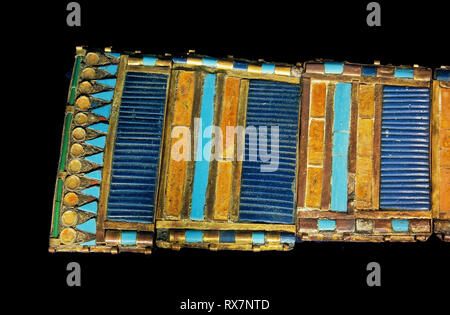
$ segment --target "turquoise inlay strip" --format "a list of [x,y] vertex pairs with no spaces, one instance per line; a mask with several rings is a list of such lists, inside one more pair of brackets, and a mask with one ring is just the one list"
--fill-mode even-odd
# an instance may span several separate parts
[[336,85],[334,104],[334,115],[333,136],[332,159],[331,197],[331,208],[333,211],[346,212],[347,208],[348,195],[347,190],[348,179],[347,178],[349,136],[350,122],[351,92],[351,83],[340,83]]
[[94,240],[90,240],[92,241],[85,242],[80,244],[83,245],[92,245],[92,246],[96,245],[96,241]]
[[87,143],[87,144],[103,148],[105,145],[105,143],[106,137],[104,136],[89,140],[84,142]]
[[97,213],[98,205],[96,201],[94,201],[77,208],[79,209],[77,210],[87,211],[85,212]]
[[217,59],[211,58],[203,58],[202,63],[204,65],[210,67],[217,67]]
[[88,128],[98,131],[106,133],[108,132],[108,129],[109,125],[104,123],[98,123],[96,124],[90,125]]
[[318,227],[319,231],[331,231],[335,230],[336,226],[336,222],[335,220],[325,219],[319,219],[318,222]]
[[273,64],[267,63],[263,63],[261,69],[261,73],[273,74],[275,71],[275,65]]
[[77,226],[76,228],[82,231],[84,231],[90,233],[96,233],[96,225],[95,218],[93,218]]
[[152,56],[144,56],[143,59],[143,65],[146,66],[155,66],[156,62],[156,58]]
[[121,241],[122,245],[136,245],[137,232],[135,231],[122,231],[122,239]]
[[93,110],[92,109],[92,113],[102,116],[106,118],[109,118],[111,109],[111,105],[107,105],[107,106],[100,107]]
[[112,101],[114,95],[114,91],[110,90],[112,91],[108,91],[97,93],[93,96],[96,98],[99,98],[104,100],[107,101]]
[[392,227],[395,232],[405,232],[409,231],[409,221],[407,220],[392,220]]
[[342,74],[343,70],[343,66],[344,66],[343,62],[325,62],[324,67],[325,73],[336,74]]
[[82,193],[93,196],[97,198],[99,197],[100,191],[100,187],[98,186],[94,186],[90,187],[81,191]]
[[206,193],[208,181],[209,171],[210,149],[204,156],[203,151],[204,151],[203,138],[211,138],[213,121],[215,89],[216,74],[207,74],[204,81],[200,116],[201,122],[197,143],[197,151],[194,178],[193,184],[192,203],[190,218],[193,220],[204,220],[204,209],[206,197]]
[[195,243],[202,242],[203,240],[203,231],[197,230],[186,230],[185,235],[185,239],[187,243]]
[[395,73],[395,77],[398,78],[408,78],[413,79],[414,77],[414,73],[413,69],[396,68]]
[[113,87],[114,88],[116,84],[116,79],[100,79],[102,80],[98,80],[95,82],[109,87]]
[[101,171],[98,170],[85,174],[85,176],[93,179],[101,180]]
[[253,232],[252,235],[252,240],[253,244],[264,244],[265,242],[264,236],[264,232]]

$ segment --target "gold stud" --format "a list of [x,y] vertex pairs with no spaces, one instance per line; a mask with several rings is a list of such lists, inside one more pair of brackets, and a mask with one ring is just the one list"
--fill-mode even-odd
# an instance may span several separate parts
[[75,140],[84,140],[86,133],[84,129],[79,127],[73,130],[72,135]]
[[78,202],[78,197],[75,193],[71,192],[68,192],[64,197],[64,204],[67,206],[75,206]]
[[72,228],[66,228],[61,231],[60,238],[61,242],[65,244],[70,244],[74,242],[75,241],[77,232]]
[[75,157],[78,157],[84,153],[84,149],[83,148],[80,144],[76,143],[72,145],[71,150],[71,155]]
[[66,187],[70,189],[75,189],[79,186],[80,182],[80,178],[78,176],[72,175],[68,177],[67,177],[65,181]]
[[92,88],[93,88],[91,83],[87,81],[85,81],[80,84],[79,89],[80,93],[84,94],[88,94],[92,92]]
[[70,210],[64,212],[61,219],[64,225],[75,225],[77,221],[77,213],[74,211]]
[[86,96],[82,96],[78,98],[76,102],[77,107],[81,110],[85,110],[89,109],[90,105],[90,101],[88,97]]
[[96,73],[95,69],[93,68],[86,68],[82,71],[81,75],[82,79],[89,80],[95,79]]
[[69,170],[72,172],[76,173],[80,171],[82,166],[82,165],[80,161],[81,160],[75,159],[71,161],[70,160],[69,166]]
[[86,64],[91,65],[96,65],[99,61],[99,55],[96,53],[91,52],[86,55],[85,60]]
[[77,124],[81,125],[86,123],[88,118],[86,114],[82,113],[77,113],[79,114],[76,114],[74,119],[76,124]]

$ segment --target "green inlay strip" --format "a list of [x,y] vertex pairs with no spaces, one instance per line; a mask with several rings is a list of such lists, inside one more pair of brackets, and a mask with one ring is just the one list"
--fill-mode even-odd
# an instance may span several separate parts
[[63,180],[62,179],[58,179],[57,184],[56,197],[56,201],[61,201],[61,196]]
[[72,117],[72,113],[67,113],[65,121],[65,125],[63,138],[63,142],[60,160],[60,164],[59,171],[61,172],[65,170],[66,160],[67,149],[69,140],[70,128]]
[[69,101],[69,105],[73,105],[76,92],[76,88],[78,80],[79,71],[81,62],[81,56],[77,56],[76,59],[76,63],[74,73],[72,79],[70,91]]
[[54,212],[53,231],[53,236],[54,238],[58,237],[58,227],[59,223],[60,205],[60,201],[56,201],[55,203]]

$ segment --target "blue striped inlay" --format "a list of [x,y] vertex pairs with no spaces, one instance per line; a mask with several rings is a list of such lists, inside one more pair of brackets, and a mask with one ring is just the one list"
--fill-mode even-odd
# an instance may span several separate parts
[[252,235],[252,243],[255,244],[264,244],[265,242],[265,236],[264,232],[253,232]]
[[208,58],[206,57],[202,59],[202,64],[209,67],[216,67],[217,65],[217,59],[212,58]]
[[95,218],[93,218],[75,227],[78,229],[82,231],[84,231],[90,233],[96,233],[96,223]]
[[[204,152],[205,145],[202,144],[204,139],[210,139],[212,135],[212,131],[211,126],[213,125],[214,103],[216,74],[207,74],[204,81],[200,115],[201,125],[198,132],[199,132],[197,146],[197,160],[195,164],[195,168],[193,184],[192,202],[190,218],[193,220],[204,220],[204,209],[206,198],[206,192],[208,183],[210,158],[210,148],[208,156],[204,156],[203,152]],[[211,143],[206,141],[206,145]]]
[[409,221],[407,220],[392,220],[392,227],[395,232],[405,232],[409,231]]
[[82,193],[96,197],[97,199],[99,198],[100,188],[99,186],[93,186],[91,187],[90,187],[81,191]]
[[327,219],[319,219],[318,222],[318,227],[319,231],[331,231],[335,230],[336,226],[336,222],[335,220]]
[[122,245],[136,245],[137,233],[136,231],[122,231],[121,236],[121,241]]
[[265,63],[263,63],[261,67],[261,73],[272,74],[275,72],[275,64]]
[[376,77],[377,73],[377,68],[374,66],[363,66],[362,69],[362,75],[365,76],[371,76]]
[[185,241],[188,243],[198,243],[203,241],[203,231],[199,230],[186,230],[185,235]]
[[[294,224],[294,200],[293,187],[295,187],[296,148],[297,144],[299,102],[300,94],[300,86],[296,84],[258,80],[250,80],[247,105],[246,122],[245,151],[242,167],[242,173],[239,212],[239,222],[258,222],[288,224]],[[278,149],[276,145],[276,139],[271,140],[271,133],[274,129],[279,128]],[[258,140],[256,147],[250,139],[254,138],[267,140],[266,144]],[[266,134],[262,132],[264,127],[268,128]]]
[[343,62],[326,62],[325,61],[324,66],[325,73],[336,74],[342,74],[343,70],[343,66],[344,66]]
[[101,176],[102,174],[100,170],[98,170],[85,174],[85,176],[93,179],[101,180]]
[[394,86],[383,86],[383,102],[381,128],[381,148],[380,209],[387,210],[418,210],[425,211],[430,210],[430,164],[429,157],[430,137],[429,133],[430,97],[429,88],[425,88]]
[[414,77],[414,73],[413,69],[400,68],[396,68],[395,73],[395,77],[398,78],[409,78],[413,79]]
[[94,201],[77,208],[80,210],[93,213],[97,213],[98,206],[97,201]]
[[282,232],[280,236],[280,243],[285,244],[294,244],[295,242],[295,234]]
[[436,78],[437,80],[446,81],[450,81],[450,70],[443,69],[440,69],[436,70]]
[[106,118],[108,118],[110,117],[111,105],[106,105],[106,106],[95,108],[96,109],[92,110],[92,113],[102,116]]
[[99,165],[103,165],[103,153],[99,153],[90,156],[86,156],[85,159],[90,161]]
[[219,242],[222,243],[235,243],[235,231],[220,231],[219,238]]
[[113,79],[101,79],[96,81],[96,83],[98,83],[109,87],[114,88],[116,84],[116,80],[115,78]]
[[155,66],[156,62],[156,57],[152,56],[144,56],[143,59],[143,65],[146,66]]
[[118,221],[152,223],[154,216],[155,194],[159,170],[159,160],[168,75],[164,74],[133,72],[127,72],[122,95],[116,132],[111,173],[111,181],[107,207],[107,219],[111,221]]
[[351,95],[351,83],[338,83],[335,90],[334,109],[333,139],[332,158],[331,192],[331,211],[346,212],[347,210],[347,201],[348,197],[347,192],[347,176],[348,154],[349,139],[350,117]]
[[105,146],[106,137],[104,136],[100,136],[102,137],[97,137],[97,138],[86,141],[84,142],[87,144],[95,146],[102,148]]

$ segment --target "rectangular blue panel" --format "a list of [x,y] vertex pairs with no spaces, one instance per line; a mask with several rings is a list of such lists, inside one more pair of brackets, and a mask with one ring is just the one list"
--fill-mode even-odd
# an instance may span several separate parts
[[203,231],[197,230],[186,230],[185,235],[185,239],[187,243],[199,243],[203,241]]
[[202,59],[202,64],[209,67],[216,67],[217,65],[217,59],[212,58],[208,58],[206,57]]
[[407,220],[392,220],[392,227],[395,232],[405,232],[409,231],[409,221]]
[[156,57],[150,56],[144,56],[143,59],[143,65],[146,66],[155,66],[156,62]]
[[248,70],[248,63],[242,62],[240,62],[234,61],[233,68],[237,70]]
[[[239,222],[261,222],[270,223],[293,224],[294,220],[294,200],[293,187],[295,187],[296,150],[297,144],[299,102],[300,94],[300,86],[295,84],[258,80],[251,80],[249,86],[246,119],[245,153],[242,165],[241,191],[240,195],[239,216]],[[270,161],[261,159],[261,153],[271,154],[271,130],[274,126],[279,128],[278,151],[274,145],[274,152],[273,157],[278,156],[278,163],[267,172],[265,168],[269,165]],[[261,135],[267,140],[267,145],[258,140],[258,150],[250,153],[250,139],[256,134],[259,140]],[[261,132],[262,126],[267,128],[266,136]]]
[[235,243],[235,231],[220,231],[219,240],[220,243]]
[[319,219],[318,222],[318,227],[319,231],[331,231],[335,230],[336,226],[336,220],[326,219]]
[[[204,145],[209,143],[209,141],[202,141],[201,137],[210,138],[212,133],[211,126],[213,125],[214,103],[215,89],[216,75],[212,74],[207,74],[204,81],[200,115],[201,123],[201,128],[199,128],[197,151],[193,185],[192,201],[190,218],[193,220],[204,220],[204,210],[206,198],[206,192],[208,183],[210,159],[209,152],[206,156],[203,154],[204,150]],[[205,133],[206,127],[211,132]]]
[[383,101],[381,131],[381,163],[380,196],[380,209],[387,210],[430,210],[430,172],[429,149],[430,144],[429,133],[430,92],[428,88],[385,86],[383,90]]
[[127,72],[119,112],[111,171],[111,181],[107,207],[107,219],[111,221],[119,221],[152,223],[154,215],[155,195],[157,184],[162,131],[167,83],[168,76],[164,74],[158,74],[135,72]]
[[325,62],[324,67],[325,73],[334,74],[342,74],[343,70],[343,65],[345,65],[341,62]]
[[122,245],[136,245],[136,241],[137,233],[136,231],[122,231],[121,238],[122,236]]
[[413,69],[397,68],[396,67],[395,73],[395,77],[398,78],[408,78],[413,79],[414,77],[414,73]]
[[375,77],[377,73],[377,68],[374,66],[363,66],[362,69],[362,75],[365,76],[371,76]]
[[262,64],[261,68],[261,72],[263,73],[272,74],[275,72],[275,66],[276,65],[272,64],[264,63],[266,64]]
[[450,70],[442,69],[440,69],[436,71],[436,78],[437,80],[446,81],[450,81]]
[[252,240],[253,244],[260,244],[260,245],[265,243],[265,236],[264,232],[253,232],[252,235]]
[[334,104],[333,144],[332,151],[332,164],[331,187],[331,211],[347,212],[347,208],[348,194],[347,190],[348,178],[348,155],[349,137],[350,121],[351,99],[351,83],[341,83],[336,84]]

